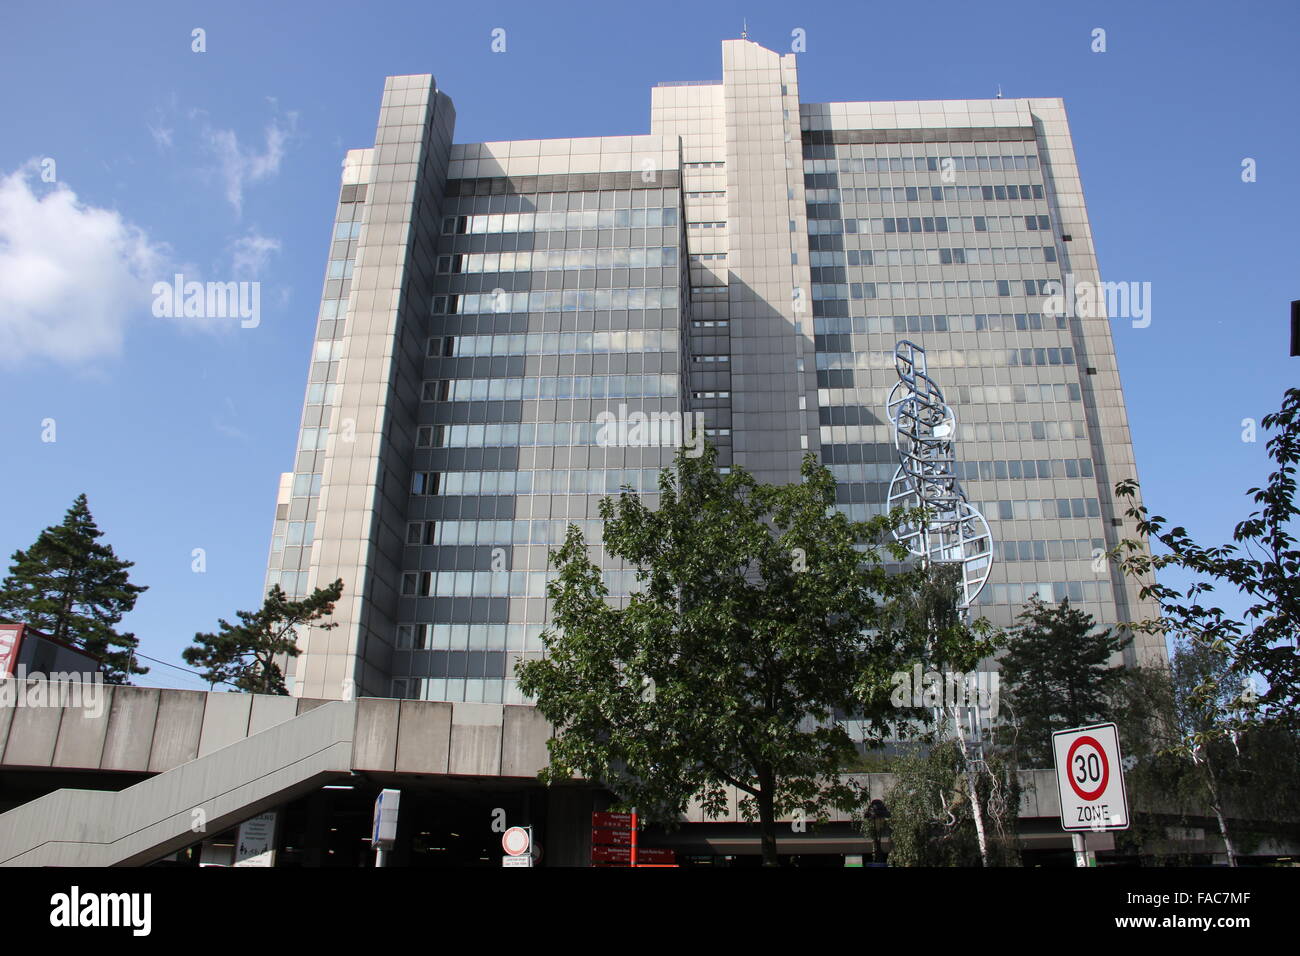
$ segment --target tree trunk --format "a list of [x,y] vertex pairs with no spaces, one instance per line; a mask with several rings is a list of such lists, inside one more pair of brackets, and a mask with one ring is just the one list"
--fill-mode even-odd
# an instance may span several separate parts
[[1208,755],[1204,759],[1207,781],[1211,799],[1211,807],[1216,817],[1222,838],[1224,842],[1229,867],[1237,867],[1236,853],[1230,837],[1225,816],[1222,809],[1222,802],[1220,798],[1218,785]]
[[[70,642],[68,619],[72,613],[74,593],[70,582],[63,594],[62,607],[56,618],[53,636],[57,641]],[[71,581],[71,571],[67,580]]]
[[982,865],[987,868],[989,865],[986,834],[984,824],[983,809],[980,802],[976,782],[976,771],[971,768],[969,755],[964,734],[964,730],[959,721],[959,709],[954,705],[950,710],[954,729],[965,767],[966,780]]

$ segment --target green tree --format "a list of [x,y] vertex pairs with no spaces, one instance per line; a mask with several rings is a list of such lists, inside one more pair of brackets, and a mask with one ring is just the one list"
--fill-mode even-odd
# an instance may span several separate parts
[[126,683],[132,674],[148,674],[148,668],[138,664],[134,653],[139,641],[130,633],[118,633],[114,628],[134,606],[138,596],[148,588],[130,583],[128,570],[135,564],[118,558],[111,547],[99,540],[103,535],[93,519],[85,494],[78,495],[61,524],[45,528],[30,549],[15,551],[7,578],[0,585],[0,616],[24,623],[58,640],[78,645],[101,661],[105,682]]
[[855,524],[835,509],[835,479],[809,455],[802,464],[802,483],[781,487],[759,484],[741,468],[719,475],[713,448],[694,459],[681,452],[660,478],[657,511],[631,492],[601,501],[605,552],[637,570],[637,592],[615,607],[576,527],[553,557],[559,577],[548,585],[554,624],[542,635],[548,656],[520,664],[519,685],[556,729],[543,779],[560,782],[576,774],[606,783],[625,805],[635,805],[650,818],[671,824],[697,797],[710,817],[726,811],[728,784],[742,793],[741,810],[760,824],[764,865],[777,865],[776,820],[794,810],[820,817],[829,806],[853,806],[859,797],[839,774],[857,753],[838,716],[861,708],[855,692],[862,672],[896,670],[871,629],[877,625],[881,599],[897,587],[882,564],[882,549],[899,559],[903,552],[886,539],[891,526],[886,518]]
[[1108,715],[1117,725],[1124,764],[1125,785],[1130,805],[1130,828],[1116,833],[1116,847],[1143,856],[1155,857],[1161,862],[1186,862],[1168,859],[1149,848],[1167,841],[1167,827],[1173,819],[1187,825],[1189,815],[1201,815],[1203,803],[1191,763],[1176,752],[1173,730],[1173,683],[1168,664],[1116,668],[1109,691]]
[[1252,701],[1242,699],[1241,688],[1234,675],[1230,655],[1221,645],[1188,641],[1177,646],[1172,663],[1173,741],[1171,751],[1191,761],[1198,773],[1226,848],[1229,866],[1236,866],[1237,851],[1229,830],[1226,800],[1232,756],[1223,752],[1225,742],[1236,743]]
[[1269,835],[1293,842],[1300,832],[1300,735],[1284,724],[1251,720],[1254,694],[1242,691],[1224,650],[1186,642],[1175,649],[1171,668],[1145,667],[1121,670],[1113,695],[1112,715],[1119,726],[1125,761],[1125,781],[1132,812],[1132,827],[1117,837],[1131,848],[1160,862],[1188,862],[1181,854],[1151,848],[1167,845],[1169,825],[1196,826],[1203,817],[1213,817],[1234,859]]
[[[927,773],[956,773],[966,788],[966,801],[974,831],[978,861],[987,866],[996,864],[995,854],[991,853],[986,803],[975,795],[982,790],[999,794],[1001,785],[996,774],[989,776],[988,741],[967,739],[967,707],[977,704],[992,705],[992,700],[969,700],[975,688],[966,682],[980,662],[997,651],[1004,636],[985,619],[970,620],[959,604],[962,569],[955,563],[914,564],[896,576],[896,590],[885,606],[882,616],[882,643],[891,653],[885,660],[902,660],[904,669],[890,676],[896,687],[891,699],[904,723],[895,726],[896,737],[911,731],[937,749],[922,760]],[[898,679],[907,677],[908,671],[933,674],[939,681],[922,710],[910,705],[907,693],[899,693]],[[925,812],[923,804],[901,803],[897,827],[913,826],[917,834],[929,828],[929,817],[909,818],[910,811]],[[868,704],[876,695],[868,686],[861,695]]]
[[[1170,527],[1164,516],[1152,516],[1137,500],[1139,486],[1135,479],[1117,483],[1116,495],[1130,500],[1126,515],[1136,521],[1139,538],[1123,540],[1114,552],[1124,573],[1141,581],[1141,595],[1159,601],[1158,617],[1129,625],[1134,629],[1226,650],[1230,653],[1232,671],[1240,685],[1256,672],[1264,677],[1267,686],[1253,714],[1257,720],[1300,726],[1300,552],[1294,534],[1295,520],[1300,511],[1295,504],[1296,466],[1300,458],[1300,388],[1287,389],[1280,410],[1261,419],[1264,429],[1278,431],[1265,446],[1276,467],[1266,486],[1246,492],[1260,508],[1234,527],[1233,543],[1209,548],[1197,544],[1183,526]],[[1202,603],[1218,584],[1230,585],[1252,601],[1239,622],[1219,608]],[[1155,580],[1156,571],[1177,567],[1192,577],[1192,583],[1181,590]],[[1168,550],[1152,556],[1145,539],[1152,538]]]
[[[928,746],[919,746],[895,760],[891,767],[896,776],[883,801],[889,813],[890,865],[902,867],[943,866],[1017,866],[1021,863],[1017,820],[1022,789],[1013,765],[1000,752],[987,755],[986,770],[975,777],[978,804],[972,802],[967,756],[954,738],[942,734]],[[989,833],[984,841],[980,840],[976,821],[982,817]],[[978,805],[980,817],[973,810]]]
[[278,585],[274,585],[258,611],[237,611],[239,623],[233,625],[222,618],[217,633],[197,633],[191,646],[182,652],[183,659],[191,665],[202,669],[204,677],[211,683],[228,683],[245,692],[284,695],[288,693],[278,658],[299,656],[298,629],[309,625],[326,631],[337,626],[337,622],[317,623],[332,612],[342,593],[343,583],[341,578],[325,588],[318,588],[308,597],[295,601],[289,599]]
[[1108,666],[1112,656],[1122,650],[1129,641],[1111,629],[1096,630],[1094,617],[1071,606],[1067,598],[1053,608],[1034,597],[1019,614],[1020,625],[1012,631],[1000,663],[1004,702],[1009,714],[1000,734],[1004,742],[1013,740],[1022,761],[1031,766],[1048,767],[1052,766],[1051,733],[1107,719],[1111,692],[1119,669]]

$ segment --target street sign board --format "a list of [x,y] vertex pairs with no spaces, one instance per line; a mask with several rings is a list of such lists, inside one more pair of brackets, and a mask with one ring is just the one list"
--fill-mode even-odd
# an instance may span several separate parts
[[629,846],[632,841],[632,834],[630,828],[620,829],[608,829],[596,827],[592,832],[592,845],[612,845]]
[[373,814],[371,844],[373,848],[391,849],[396,837],[401,791],[396,789],[383,789],[376,799]]
[[237,833],[234,867],[274,867],[276,829],[278,814],[273,810],[258,815],[240,824]]
[[14,625],[0,624],[0,680],[9,677],[15,670],[23,629],[24,625]]
[[600,811],[592,813],[592,827],[611,829],[625,829],[630,828],[632,819],[631,813],[620,813]]
[[523,856],[528,853],[530,846],[530,834],[525,828],[516,826],[508,829],[502,834],[502,842],[503,848],[507,854],[513,857]]
[[1067,831],[1101,831],[1127,829],[1130,823],[1117,728],[1114,723],[1102,723],[1053,733],[1053,751],[1059,793],[1062,827]]
[[503,867],[531,867],[533,864],[531,855],[524,855],[522,856],[504,856],[502,860]]
[[[612,863],[631,863],[631,848],[627,846],[592,846],[591,851],[591,862]],[[637,864],[671,864],[676,862],[674,850],[638,847],[637,854]]]

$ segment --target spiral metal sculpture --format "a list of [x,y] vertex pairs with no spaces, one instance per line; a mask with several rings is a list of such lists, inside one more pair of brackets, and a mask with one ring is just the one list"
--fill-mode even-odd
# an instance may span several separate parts
[[895,537],[924,562],[961,565],[961,610],[968,611],[987,582],[993,560],[991,532],[983,515],[969,503],[957,477],[955,450],[957,422],[937,383],[927,373],[925,348],[903,339],[895,346],[895,366],[899,378],[887,400],[886,412],[894,426],[895,445],[900,463],[889,486],[888,506],[927,510],[927,517],[913,519],[896,530]]

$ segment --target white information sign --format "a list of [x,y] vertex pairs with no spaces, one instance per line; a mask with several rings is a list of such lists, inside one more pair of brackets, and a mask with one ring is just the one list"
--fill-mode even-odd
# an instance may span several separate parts
[[1114,723],[1104,723],[1053,733],[1053,746],[1063,829],[1070,831],[1101,831],[1127,829],[1130,823],[1117,728]]
[[254,817],[240,824],[238,831],[233,865],[237,867],[274,867],[275,840],[277,817],[276,811],[269,811]]

